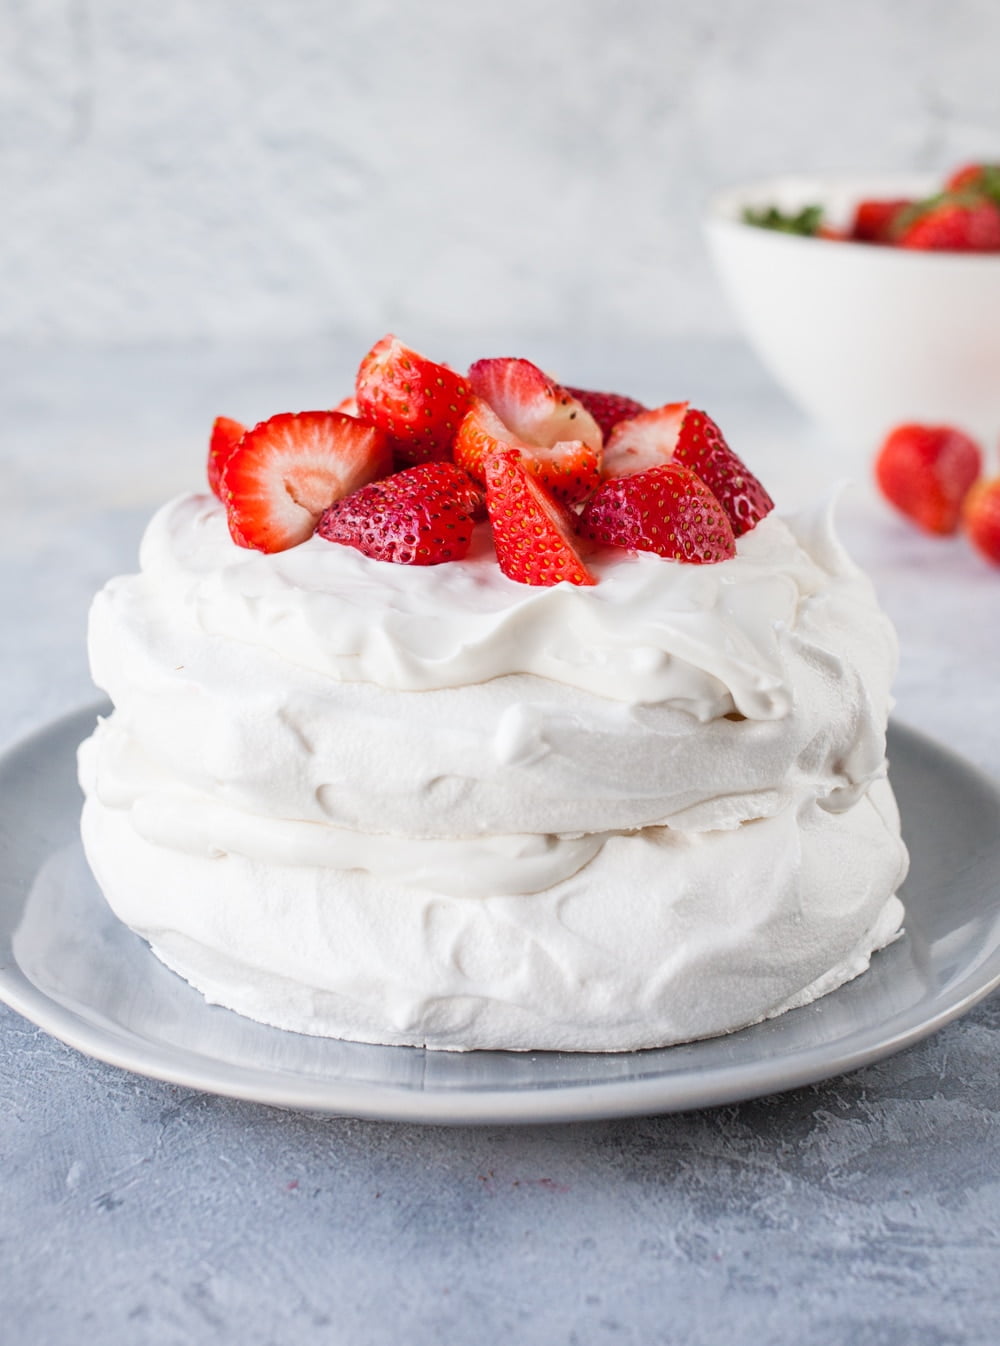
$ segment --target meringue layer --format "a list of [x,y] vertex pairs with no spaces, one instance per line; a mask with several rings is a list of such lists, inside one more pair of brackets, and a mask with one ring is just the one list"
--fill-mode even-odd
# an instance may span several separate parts
[[468,561],[427,568],[394,566],[318,538],[271,557],[234,547],[216,501],[189,495],[156,514],[141,545],[141,573],[112,580],[93,602],[90,631],[91,668],[116,710],[80,752],[87,854],[112,906],[165,960],[212,999],[277,1026],[367,1041],[435,1046],[615,1050],[714,1035],[781,1011],[855,975],[900,926],[896,891],[907,864],[885,772],[885,733],[896,640],[866,580],[837,544],[829,510],[787,521],[771,515],[739,541],[734,559],[705,567],[610,551],[588,561],[599,584],[535,589],[505,579],[482,532]]

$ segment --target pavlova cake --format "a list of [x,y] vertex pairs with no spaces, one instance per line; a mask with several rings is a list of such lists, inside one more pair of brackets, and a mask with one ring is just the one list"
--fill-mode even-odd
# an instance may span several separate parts
[[370,1042],[447,1048],[626,1050],[721,1034],[806,1003],[855,977],[900,930],[906,856],[886,772],[885,735],[896,640],[868,582],[837,544],[829,512],[779,519],[768,495],[706,414],[680,402],[649,410],[628,398],[560,387],[526,359],[481,360],[463,377],[386,337],[361,362],[355,396],[334,410],[277,415],[250,429],[220,417],[212,437],[208,492],[175,499],[152,518],[141,547],[141,573],[112,580],[94,601],[89,632],[93,675],[115,706],[80,751],[85,851],[113,911],[210,1001],[283,1029]]

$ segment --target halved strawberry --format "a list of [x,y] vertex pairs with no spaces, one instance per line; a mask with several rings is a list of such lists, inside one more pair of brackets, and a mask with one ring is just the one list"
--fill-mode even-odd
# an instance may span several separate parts
[[632,475],[666,463],[677,462],[695,471],[709,487],[726,512],[736,537],[743,536],[774,508],[774,503],[766,489],[726,443],[718,426],[706,413],[691,408],[685,401],[655,409],[620,423],[613,433],[605,453],[605,479]]
[[550,447],[561,441],[580,441],[599,455],[603,440],[600,428],[595,420],[578,399],[552,380],[530,361],[519,358],[495,358],[476,361],[469,369],[468,380],[473,392],[488,403],[504,424],[520,442],[537,447]]
[[212,492],[218,499],[222,500],[221,475],[230,455],[245,433],[246,427],[240,423],[227,417],[219,416],[214,421],[211,434],[207,465],[208,484]]
[[464,380],[445,365],[436,363],[409,348],[391,334],[378,341],[363,359],[357,374],[356,395],[359,414],[390,436],[393,450],[400,461],[407,464],[450,458],[457,429],[471,400],[470,389]]
[[976,483],[972,488],[966,499],[963,511],[963,522],[965,530],[974,547],[988,560],[1000,566],[1000,477]]
[[360,413],[357,401],[355,395],[351,394],[343,398],[336,406],[333,410],[339,413],[350,416],[356,419],[360,418]]
[[680,464],[663,464],[636,474],[605,481],[585,507],[578,524],[579,533],[598,543],[638,551],[650,551],[667,558],[698,564],[717,562],[735,556],[734,534],[728,518],[717,498],[696,473]]
[[611,434],[604,451],[602,475],[607,479],[635,474],[671,461],[689,404],[685,401],[645,411],[619,423]]
[[702,411],[689,409],[684,417],[673,460],[695,471],[714,494],[727,514],[735,537],[739,537],[749,531],[774,508],[774,503],[764,486],[729,447],[715,422]]
[[222,488],[231,535],[239,546],[275,553],[303,542],[312,535],[319,517],[333,502],[391,470],[391,454],[386,436],[379,429],[332,410],[277,414],[245,433],[222,472]]
[[981,449],[970,437],[954,427],[905,424],[895,428],[883,442],[875,462],[876,481],[887,500],[922,529],[933,534],[947,535],[956,532],[966,496],[980,474],[982,463]]
[[548,495],[531,474],[518,449],[510,449],[493,454],[485,462],[487,509],[492,526],[498,561],[504,574],[521,583],[549,586],[565,581],[575,585],[592,585],[597,582],[581,560],[573,534],[570,515]]
[[615,393],[600,392],[566,386],[565,391],[578,400],[596,421],[601,431],[605,443],[616,425],[621,421],[637,416],[646,410],[643,404],[629,397]]
[[527,467],[549,493],[564,503],[573,504],[583,500],[596,488],[600,480],[598,454],[580,440],[560,441],[551,446],[530,445],[520,440],[499,418],[487,402],[476,396],[461,425],[454,446],[455,461],[476,480],[485,480],[485,462],[492,454],[509,449],[518,449]]
[[482,500],[483,490],[463,471],[450,461],[421,464],[365,486],[327,508],[320,520],[316,532],[328,540],[356,548],[373,559],[411,565],[432,565],[460,559],[467,554],[472,536],[474,515]]

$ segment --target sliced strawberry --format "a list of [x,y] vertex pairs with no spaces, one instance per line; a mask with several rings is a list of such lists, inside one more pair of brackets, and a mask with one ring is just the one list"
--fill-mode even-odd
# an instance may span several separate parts
[[551,496],[567,505],[577,504],[587,499],[599,485],[601,480],[599,455],[589,446],[579,441],[560,441],[550,447],[532,446],[525,457],[527,467]]
[[246,432],[227,462],[221,477],[231,536],[238,545],[267,552],[278,552],[305,541],[313,532],[320,516],[333,502],[391,470],[391,454],[386,436],[374,427],[332,410],[277,414]]
[[666,463],[677,462],[695,471],[710,488],[728,515],[735,536],[742,536],[774,508],[773,501],[764,487],[726,443],[717,425],[706,413],[691,408],[684,402],[666,406],[643,413],[617,426],[606,449],[604,473],[606,479],[629,476]]
[[898,241],[901,247],[916,250],[974,252],[1000,252],[1000,207],[991,200],[978,200],[965,204],[957,201],[951,202],[947,200],[919,215],[902,233]]
[[221,475],[230,455],[245,433],[246,427],[240,423],[227,417],[220,416],[215,419],[211,434],[207,465],[208,483],[212,492],[218,498],[222,500]]
[[629,397],[615,393],[600,392],[566,386],[565,391],[580,402],[599,425],[605,444],[614,428],[620,421],[634,417],[647,410],[643,404]]
[[671,461],[689,403],[679,402],[643,412],[617,424],[605,448],[602,475],[607,478],[631,475]]
[[740,537],[751,529],[774,508],[774,502],[762,484],[729,447],[715,422],[702,411],[689,409],[684,417],[678,441],[674,450],[674,460],[696,472],[714,494],[727,514],[735,537]]
[[1000,566],[1000,477],[974,484],[966,499],[963,512],[963,524],[970,541],[985,558],[995,564]]
[[390,435],[394,451],[399,461],[408,464],[449,458],[459,425],[469,405],[471,395],[467,383],[447,366],[433,362],[407,347],[394,336],[386,335],[363,358],[357,374],[356,395],[360,415]]
[[359,409],[356,397],[352,394],[345,397],[337,405],[333,410],[341,414],[350,416],[356,419],[360,417]]
[[570,515],[548,495],[531,474],[518,449],[510,449],[490,455],[485,464],[487,510],[492,526],[498,561],[504,574],[513,580],[527,584],[549,586],[565,581],[575,585],[592,585],[597,582],[581,560],[573,534]]
[[328,540],[353,547],[373,559],[411,565],[432,565],[460,559],[467,554],[472,537],[473,517],[482,500],[482,489],[463,471],[451,462],[424,463],[364,486],[330,506],[322,515],[316,532]]
[[488,403],[504,424],[521,443],[537,447],[551,447],[561,441],[581,442],[599,456],[603,440],[599,425],[578,399],[552,380],[530,361],[516,357],[479,360],[469,368],[469,383],[474,393]]
[[735,556],[734,534],[728,518],[717,498],[696,473],[680,464],[663,464],[632,475],[605,481],[584,508],[578,526],[580,533],[598,543],[638,551],[652,551],[664,557],[697,564],[717,562]]
[[875,476],[880,489],[888,501],[925,531],[943,535],[954,533],[958,526],[965,498],[981,472],[982,456],[979,446],[968,435],[952,427],[905,424],[895,428],[884,441],[875,462]]
[[849,236],[856,241],[876,243],[889,243],[893,241],[893,227],[901,211],[909,208],[913,203],[908,199],[891,199],[889,200],[864,200],[858,203]]
[[575,504],[587,498],[600,483],[599,454],[579,440],[558,442],[548,447],[530,445],[519,440],[498,417],[488,403],[477,397],[464,418],[456,438],[454,452],[455,461],[476,480],[485,480],[485,462],[494,453],[517,448],[528,468],[550,494],[565,504]]
[[454,461],[475,480],[485,483],[485,463],[490,456],[511,448],[525,448],[500,419],[490,406],[482,398],[474,397],[459,427],[454,446]]

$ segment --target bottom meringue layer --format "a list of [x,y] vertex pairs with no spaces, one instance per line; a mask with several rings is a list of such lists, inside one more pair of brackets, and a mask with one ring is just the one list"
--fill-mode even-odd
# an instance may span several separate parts
[[616,1051],[660,1046],[726,1033],[813,1001],[866,970],[872,954],[898,935],[904,910],[895,895],[908,866],[889,783],[879,779],[853,807],[837,814],[811,800],[727,831],[686,834],[658,826],[611,837],[581,870],[542,892],[518,896],[457,897],[388,882],[363,871],[265,864],[232,853],[213,857],[174,851],[147,841],[135,829],[129,812],[88,797],[81,826],[89,861],[118,918],[148,940],[155,954],[213,1002],[270,1025],[304,1033],[372,1043],[450,1049]]

